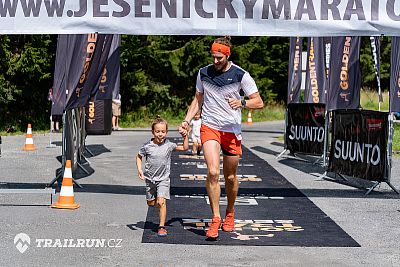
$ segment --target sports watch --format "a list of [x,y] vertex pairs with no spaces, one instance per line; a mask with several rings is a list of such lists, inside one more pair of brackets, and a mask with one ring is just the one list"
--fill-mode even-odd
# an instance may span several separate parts
[[245,108],[246,106],[246,102],[243,98],[241,101],[242,108]]

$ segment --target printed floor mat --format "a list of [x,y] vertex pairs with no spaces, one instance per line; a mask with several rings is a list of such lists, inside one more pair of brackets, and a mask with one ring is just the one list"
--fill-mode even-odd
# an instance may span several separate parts
[[[360,245],[353,239],[311,201],[265,161],[243,146],[243,155],[238,168],[238,177],[240,184],[238,197],[235,206],[235,230],[229,234],[220,230],[218,241],[211,241],[206,239],[205,232],[210,222],[211,212],[205,188],[205,179],[207,171],[204,160],[202,156],[193,156],[186,153],[174,153],[171,165],[171,199],[167,203],[167,223],[168,237],[157,237],[158,212],[156,208],[149,208],[144,229],[142,243],[155,243],[208,245],[288,246],[319,247],[359,247]],[[221,217],[225,216],[226,199],[224,188],[223,177],[221,177],[222,196],[220,201]]]

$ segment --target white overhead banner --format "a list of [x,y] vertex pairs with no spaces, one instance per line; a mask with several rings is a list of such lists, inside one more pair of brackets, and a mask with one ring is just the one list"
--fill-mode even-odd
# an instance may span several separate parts
[[145,35],[212,35],[277,36],[329,36],[396,35],[400,35],[400,0],[0,0],[0,34],[72,34],[98,32],[103,33]]

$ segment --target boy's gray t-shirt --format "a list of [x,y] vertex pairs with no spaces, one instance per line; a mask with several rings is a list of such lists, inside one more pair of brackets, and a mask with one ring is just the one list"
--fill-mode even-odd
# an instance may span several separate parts
[[139,155],[141,155],[145,160],[144,175],[146,179],[153,181],[160,181],[165,180],[170,178],[170,171],[171,157],[172,151],[176,148],[176,144],[166,139],[161,145],[156,144],[151,140],[143,145],[139,151]]

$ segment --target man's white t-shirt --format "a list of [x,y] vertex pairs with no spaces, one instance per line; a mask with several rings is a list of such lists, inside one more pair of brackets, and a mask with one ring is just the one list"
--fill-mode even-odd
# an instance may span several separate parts
[[196,90],[204,95],[204,99],[202,109],[202,123],[211,128],[222,131],[235,133],[237,135],[241,133],[241,109],[232,109],[229,105],[227,98],[241,99],[240,90],[241,88],[247,96],[257,92],[258,90],[255,82],[248,72],[231,62],[230,68],[224,72],[217,72],[212,64],[209,65],[200,69],[198,73],[196,85]]

